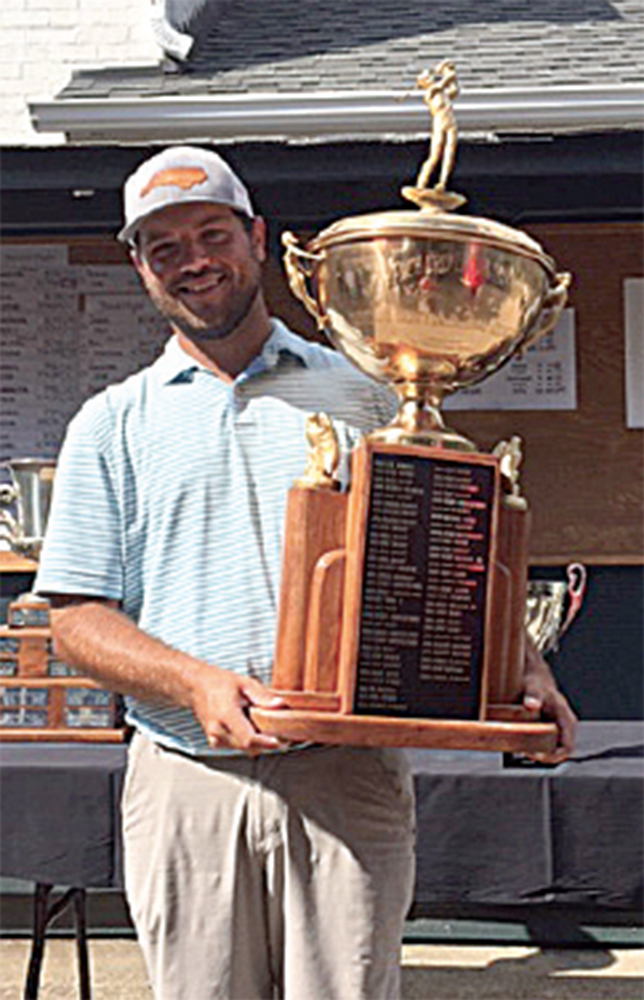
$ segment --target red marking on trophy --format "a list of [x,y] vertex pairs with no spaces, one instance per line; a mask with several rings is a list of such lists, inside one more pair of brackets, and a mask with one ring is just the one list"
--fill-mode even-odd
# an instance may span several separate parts
[[468,244],[467,256],[464,263],[462,280],[464,285],[470,289],[472,295],[475,295],[480,287],[484,284],[485,280],[481,263],[481,258],[480,254],[481,248],[479,244],[475,243]]

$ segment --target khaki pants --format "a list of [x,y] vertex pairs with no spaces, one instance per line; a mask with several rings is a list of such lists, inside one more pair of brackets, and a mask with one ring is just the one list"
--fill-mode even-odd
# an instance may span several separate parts
[[403,921],[411,901],[414,873],[414,808],[411,778],[404,755],[392,750],[319,747],[256,758],[231,757],[194,759],[159,747],[137,734],[131,746],[123,805],[127,897],[157,1000],[255,1000],[282,997],[286,1000],[395,1000],[399,995],[399,952]]

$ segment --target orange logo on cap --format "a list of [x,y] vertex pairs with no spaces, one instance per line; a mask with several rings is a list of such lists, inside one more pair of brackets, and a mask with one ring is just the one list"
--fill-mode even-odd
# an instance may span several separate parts
[[140,197],[145,197],[154,189],[158,187],[169,186],[176,186],[183,190],[187,190],[207,180],[207,173],[203,168],[189,167],[183,168],[175,168],[158,171],[140,192]]

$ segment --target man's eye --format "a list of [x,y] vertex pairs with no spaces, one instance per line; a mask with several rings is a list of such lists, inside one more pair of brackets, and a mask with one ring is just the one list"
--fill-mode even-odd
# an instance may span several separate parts
[[176,243],[161,243],[148,248],[147,254],[150,265],[159,267],[171,264],[177,257],[179,251]]
[[208,229],[202,232],[202,240],[209,246],[220,245],[228,241],[229,235],[227,231],[220,229]]

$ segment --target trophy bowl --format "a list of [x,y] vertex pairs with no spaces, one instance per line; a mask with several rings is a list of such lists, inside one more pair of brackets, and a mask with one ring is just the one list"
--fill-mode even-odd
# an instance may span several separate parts
[[49,513],[56,464],[55,460],[25,457],[11,459],[0,464],[0,468],[6,470],[10,477],[10,483],[0,483],[0,544],[7,544],[14,553],[37,559],[41,549]]
[[394,386],[401,402],[394,423],[374,433],[377,440],[471,450],[476,447],[461,435],[445,427],[440,408],[444,395],[482,380],[554,327],[567,299],[570,274],[557,273],[554,262],[534,239],[519,231],[490,219],[455,215],[429,204],[417,211],[389,211],[344,218],[324,230],[302,247],[290,232],[283,235],[285,267],[291,288],[335,346],[365,374]]

